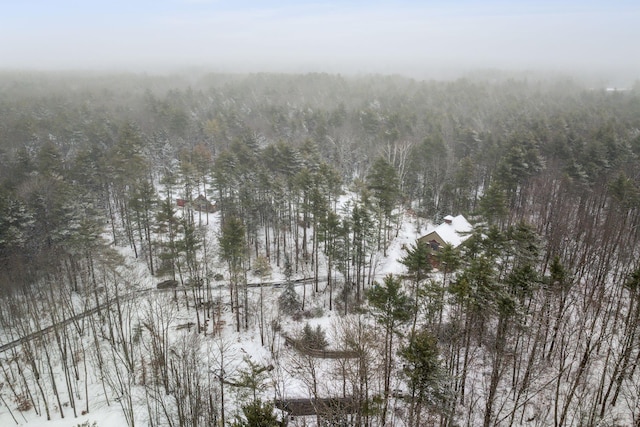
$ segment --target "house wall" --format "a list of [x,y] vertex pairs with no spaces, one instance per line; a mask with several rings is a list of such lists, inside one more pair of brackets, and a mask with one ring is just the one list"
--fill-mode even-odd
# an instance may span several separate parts
[[444,246],[446,244],[443,240],[438,234],[438,233],[434,231],[432,232],[427,234],[419,238],[418,241],[428,244],[433,240],[434,240],[440,244],[440,246]]

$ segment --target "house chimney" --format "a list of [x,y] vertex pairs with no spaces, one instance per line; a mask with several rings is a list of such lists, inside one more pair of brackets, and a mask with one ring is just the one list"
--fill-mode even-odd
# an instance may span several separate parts
[[452,217],[454,216],[448,215],[444,217],[445,224],[446,223],[448,224],[451,225],[454,218]]

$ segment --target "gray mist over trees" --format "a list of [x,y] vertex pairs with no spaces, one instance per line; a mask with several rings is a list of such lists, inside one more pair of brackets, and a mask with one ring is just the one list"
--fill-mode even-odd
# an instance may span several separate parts
[[532,70],[559,73],[580,74],[611,86],[628,86],[638,75],[640,65],[636,42],[640,37],[637,21],[640,11],[636,2],[618,0],[609,2],[545,1],[529,2],[467,1],[445,2],[377,2],[370,4],[355,2],[240,2],[169,0],[158,2],[73,2],[63,0],[48,2],[4,2],[0,19],[0,50],[1,66],[16,69],[49,69],[118,70],[156,72],[198,67],[223,72],[325,72],[349,74],[392,73],[421,78],[457,78],[475,69]]

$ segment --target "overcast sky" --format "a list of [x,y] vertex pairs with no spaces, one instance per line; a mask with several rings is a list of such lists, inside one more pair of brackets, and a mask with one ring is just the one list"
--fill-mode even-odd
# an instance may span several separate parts
[[373,72],[415,74],[432,70],[470,70],[476,68],[525,69],[601,71],[622,70],[640,78],[640,1],[635,1],[467,0],[403,1],[267,0],[0,0],[0,68],[75,69],[122,69],[151,71],[155,68],[201,66],[221,71],[321,71],[351,73]]

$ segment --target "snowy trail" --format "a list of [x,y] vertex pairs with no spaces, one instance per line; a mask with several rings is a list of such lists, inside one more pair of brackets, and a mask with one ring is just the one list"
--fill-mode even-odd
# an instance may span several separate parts
[[[113,299],[98,306],[94,307],[42,329],[0,346],[0,353],[10,350],[24,343],[43,336],[53,331],[57,328],[63,327],[83,319],[84,318],[97,313],[102,309],[106,309],[118,301],[122,302],[137,298],[153,293],[159,293],[177,291],[183,291],[190,288],[181,287],[164,289],[151,288],[134,291],[122,296]],[[252,283],[247,284],[248,288],[283,286],[285,282],[278,281],[276,282]],[[306,284],[314,282],[314,278],[304,278],[291,281],[295,284]],[[211,288],[215,290],[224,287],[227,285],[219,285]],[[327,278],[319,278],[321,282]]]

